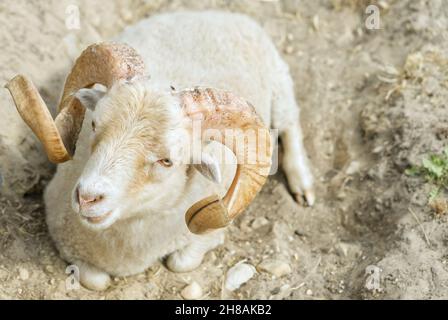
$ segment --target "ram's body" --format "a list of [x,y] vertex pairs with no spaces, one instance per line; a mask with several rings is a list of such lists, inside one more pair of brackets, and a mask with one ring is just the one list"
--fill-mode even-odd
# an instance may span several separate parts
[[[298,124],[299,110],[294,98],[293,86],[287,66],[281,59],[274,46],[261,27],[245,16],[218,12],[190,13],[159,14],[126,29],[116,40],[128,44],[137,50],[144,59],[151,83],[159,87],[181,89],[198,85],[225,89],[245,98],[253,104],[265,123],[278,130],[285,140],[285,169],[292,191],[298,193],[311,187],[312,179],[305,160],[306,156],[301,143],[302,138]],[[195,202],[215,192],[217,187],[193,170],[187,170],[187,178],[181,194],[171,194],[171,188],[158,191],[167,195],[160,198],[160,206],[149,206],[139,202],[138,210],[141,214],[136,218],[119,221],[107,229],[99,231],[86,228],[79,220],[70,205],[72,191],[89,157],[90,149],[90,112],[88,112],[77,145],[77,151],[74,160],[58,166],[57,172],[45,192],[45,200],[49,230],[64,258],[79,265],[83,274],[94,277],[83,281],[91,288],[101,289],[108,274],[117,275],[128,275],[141,272],[159,259],[178,250],[178,257],[171,260],[171,268],[181,271],[190,267],[183,267],[181,261],[188,255],[202,257],[203,253],[222,242],[222,235],[217,233],[204,236],[194,235],[188,231],[184,218],[185,211]],[[234,166],[223,166],[223,185],[228,186],[233,176]]]

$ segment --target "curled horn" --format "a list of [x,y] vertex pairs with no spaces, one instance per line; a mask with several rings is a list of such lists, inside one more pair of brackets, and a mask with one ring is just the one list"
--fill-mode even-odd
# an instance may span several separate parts
[[[179,93],[182,106],[185,113],[191,120],[200,119],[202,133],[209,129],[218,130],[221,134],[217,137],[211,138],[225,145],[236,155],[237,165],[235,176],[228,191],[221,200],[218,195],[211,196],[196,203],[187,211],[185,217],[188,228],[193,233],[200,234],[215,229],[225,227],[245,209],[264,185],[270,170],[272,152],[271,139],[269,131],[256,113],[252,105],[246,101],[228,92],[215,89],[198,89],[191,90],[185,90]],[[250,143],[247,138],[248,131],[256,134],[256,143]],[[243,145],[238,146],[238,141],[244,141]],[[228,137],[230,131],[232,137]]]
[[61,100],[59,104],[57,117],[53,120],[47,107],[32,82],[25,76],[19,75],[10,80],[5,86],[11,93],[18,112],[42,143],[51,162],[60,163],[70,160],[75,152],[76,142],[84,120],[85,109],[74,95],[79,89],[90,87],[97,83],[101,84],[109,88],[115,81],[122,79],[128,79],[144,73],[144,63],[136,51],[127,45],[115,43],[101,43],[92,45],[85,49],[76,61],[66,80]]

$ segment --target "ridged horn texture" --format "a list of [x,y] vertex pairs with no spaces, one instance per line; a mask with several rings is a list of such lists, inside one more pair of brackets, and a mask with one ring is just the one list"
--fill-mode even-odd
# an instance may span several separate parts
[[56,119],[52,119],[50,112],[33,84],[26,76],[18,75],[8,82],[5,87],[10,91],[18,111],[21,116],[43,144],[48,156],[49,160],[55,163],[61,163],[69,160],[74,156],[76,144],[85,114],[85,109],[74,95],[79,89],[91,87],[95,84],[101,84],[109,88],[114,82],[123,79],[129,79],[139,75],[143,75],[145,70],[143,61],[136,51],[127,45],[115,43],[99,43],[90,46],[84,50],[77,60],[66,80]]
[[[205,89],[198,88],[190,90],[186,90],[179,93],[184,113],[194,121],[200,121],[201,127],[201,139],[207,139],[207,130],[211,129],[221,134],[214,134],[210,140],[217,141],[225,145],[235,154],[237,161],[236,174],[226,195],[221,200],[217,194],[204,199],[194,204],[187,212],[185,217],[187,225],[190,231],[196,234],[200,234],[226,226],[241,213],[252,201],[265,183],[271,167],[272,148],[269,130],[263,123],[250,103],[228,92],[215,89]],[[255,133],[256,141],[250,139]]]

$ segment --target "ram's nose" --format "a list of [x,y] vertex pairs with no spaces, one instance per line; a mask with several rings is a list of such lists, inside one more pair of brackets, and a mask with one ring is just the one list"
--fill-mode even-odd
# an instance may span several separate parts
[[88,191],[83,189],[79,184],[76,190],[76,198],[81,209],[86,209],[103,201],[105,197],[103,193],[91,191],[91,190]]

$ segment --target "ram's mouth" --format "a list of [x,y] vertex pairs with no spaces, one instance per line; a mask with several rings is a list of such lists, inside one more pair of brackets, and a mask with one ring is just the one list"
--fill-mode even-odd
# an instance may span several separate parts
[[102,215],[91,217],[84,216],[82,217],[90,223],[93,224],[97,224],[101,223],[107,219],[109,217],[110,217],[113,211],[110,211]]

